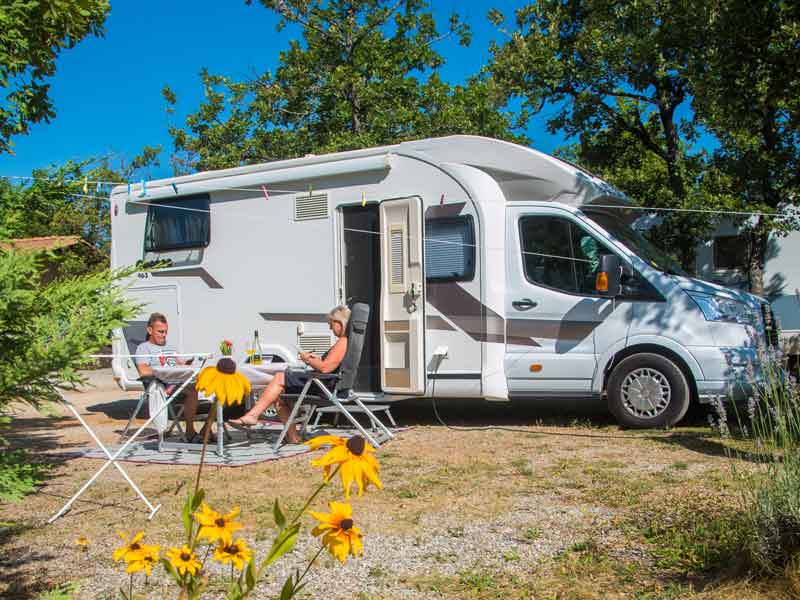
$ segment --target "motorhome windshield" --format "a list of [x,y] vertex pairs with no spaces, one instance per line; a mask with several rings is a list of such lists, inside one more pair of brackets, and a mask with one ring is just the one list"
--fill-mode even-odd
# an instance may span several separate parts
[[606,213],[591,211],[584,211],[589,217],[651,266],[666,273],[685,276],[686,273],[675,260],[648,240],[639,232],[631,227],[620,219]]

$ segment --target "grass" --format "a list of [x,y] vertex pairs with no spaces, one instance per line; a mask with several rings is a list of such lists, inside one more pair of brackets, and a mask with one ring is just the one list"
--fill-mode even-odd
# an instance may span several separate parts
[[60,585],[39,594],[36,600],[72,600],[78,598],[79,586],[74,583],[69,583]]

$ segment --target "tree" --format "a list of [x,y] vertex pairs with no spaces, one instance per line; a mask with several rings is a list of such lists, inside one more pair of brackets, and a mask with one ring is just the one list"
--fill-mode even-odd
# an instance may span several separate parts
[[56,71],[56,59],[62,50],[72,48],[88,35],[102,35],[103,25],[110,9],[109,0],[2,0],[0,8],[0,88],[9,90],[0,106],[0,153],[12,153],[11,136],[27,133],[31,124],[50,121],[55,115],[47,81]]
[[[615,184],[642,205],[658,207],[708,206],[718,200],[716,187],[706,185],[707,156],[693,147],[699,133],[695,121],[680,112],[689,105],[689,44],[685,38],[687,12],[675,8],[682,3],[647,0],[634,3],[614,3],[603,0],[564,1],[543,0],[516,12],[517,29],[506,44],[492,46],[493,60],[488,69],[510,96],[520,96],[530,111],[555,110],[548,122],[549,130],[579,137],[580,143],[569,150],[573,158]],[[707,234],[711,228],[710,220],[696,215],[669,214],[658,237],[677,251],[681,263],[692,268],[697,235]],[[499,27],[505,16],[493,10],[489,16]]]
[[[530,109],[540,110],[546,105],[557,109],[549,128],[580,138],[580,143],[568,150],[575,159],[610,180],[643,206],[759,212],[783,215],[738,219],[751,241],[747,274],[753,291],[762,294],[764,265],[770,233],[798,228],[798,219],[785,216],[784,205],[796,201],[798,172],[798,80],[795,69],[800,59],[798,8],[795,2],[751,3],[738,0],[671,0],[644,0],[633,3],[612,3],[605,0],[544,0],[516,12],[518,29],[507,44],[493,47],[492,73],[509,94],[522,96]],[[708,238],[720,216],[690,213],[670,215],[656,233],[661,243],[676,250],[685,266],[692,267],[696,244]],[[489,16],[500,25],[504,17],[495,11]],[[700,149],[701,135],[708,148]]]
[[92,159],[34,171],[30,180],[14,181],[0,177],[0,240],[6,239],[56,235],[78,235],[97,251],[72,257],[59,267],[59,275],[67,277],[100,270],[108,267],[111,235],[109,205],[107,190],[111,183],[98,185],[97,182],[113,182],[128,181],[141,171],[157,164],[160,147],[147,147],[126,165],[115,165],[110,158]]
[[765,213],[748,219],[737,219],[747,240],[747,277],[753,293],[764,294],[764,266],[768,251],[770,235],[785,235],[788,231],[800,228],[800,215],[795,208],[800,192],[800,79],[797,68],[800,63],[800,5],[794,1],[750,2],[740,0],[719,0],[699,3],[696,9],[707,40],[702,52],[693,56],[691,73],[693,108],[704,124],[720,141],[714,153],[714,160],[719,169],[728,175],[735,200],[731,207]]
[[[282,53],[275,73],[266,72],[248,81],[239,82],[203,71],[201,75],[206,101],[186,119],[185,128],[173,127],[175,171],[218,168],[255,162],[393,143],[407,139],[458,132],[521,140],[525,138],[515,134],[510,114],[501,111],[502,96],[492,82],[478,75],[463,86],[452,87],[441,80],[438,71],[444,61],[434,46],[451,37],[463,45],[470,43],[470,30],[455,14],[442,34],[423,0],[262,0],[263,6],[280,14],[279,31],[287,26],[299,28],[303,40],[293,39]],[[168,87],[163,91],[170,113],[178,99]]]
[[23,401],[37,406],[43,401],[56,399],[56,384],[72,384],[82,381],[76,369],[88,362],[88,355],[107,344],[111,330],[122,326],[124,319],[132,317],[134,307],[125,299],[120,281],[127,273],[102,272],[54,282],[42,287],[39,283],[41,256],[30,253],[0,251],[0,358],[0,412],[12,401]]

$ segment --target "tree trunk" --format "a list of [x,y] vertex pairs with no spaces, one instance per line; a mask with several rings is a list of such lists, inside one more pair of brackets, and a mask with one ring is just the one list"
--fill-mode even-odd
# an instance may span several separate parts
[[759,222],[752,230],[748,231],[748,250],[747,279],[751,293],[761,296],[764,296],[764,275],[769,236],[769,232],[762,227],[762,218],[759,216]]

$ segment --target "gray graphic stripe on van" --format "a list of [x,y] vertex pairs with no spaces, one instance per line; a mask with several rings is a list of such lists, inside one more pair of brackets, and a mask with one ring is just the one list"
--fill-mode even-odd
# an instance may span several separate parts
[[507,325],[508,343],[519,343],[510,341],[511,337],[525,339],[531,338],[550,339],[565,342],[574,342],[581,341],[590,335],[599,323],[590,321],[547,320],[541,319],[507,319]]
[[455,328],[449,324],[446,320],[439,316],[430,316],[430,315],[426,317],[426,327],[429,329],[444,331],[455,331]]
[[269,321],[298,322],[304,322],[327,323],[327,313],[267,313],[261,312],[260,315],[264,320]]
[[223,286],[207,271],[201,267],[192,267],[188,268],[181,268],[171,269],[167,271],[152,271],[152,277],[200,277],[209,288],[216,289],[223,289]]
[[[477,341],[495,343],[506,343],[504,319],[492,310],[484,305],[455,282],[429,282],[426,288],[427,293],[426,300],[431,304],[444,316],[473,339]],[[540,346],[535,340],[528,338],[521,338],[513,343],[531,346]]]

